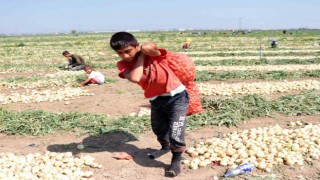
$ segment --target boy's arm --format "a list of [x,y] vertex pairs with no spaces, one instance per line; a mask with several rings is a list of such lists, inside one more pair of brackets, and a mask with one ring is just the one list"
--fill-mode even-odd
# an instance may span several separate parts
[[141,50],[140,48],[141,53],[145,54],[145,55],[154,57],[156,56],[160,56],[161,54],[161,53],[158,49],[157,45],[151,42],[146,42],[148,43],[143,43],[145,44],[141,45]]
[[138,58],[137,61],[131,71],[128,71],[124,72],[124,76],[130,81],[136,83],[138,83],[141,79],[143,75],[143,68],[144,60],[146,56],[145,55],[141,53]]
[[82,86],[86,85],[89,81],[90,83],[90,78],[87,78],[87,79],[78,85]]

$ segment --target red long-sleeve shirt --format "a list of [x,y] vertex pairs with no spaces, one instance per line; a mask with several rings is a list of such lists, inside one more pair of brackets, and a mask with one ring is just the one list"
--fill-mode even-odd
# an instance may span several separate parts
[[[179,79],[171,69],[168,65],[167,56],[167,51],[163,49],[159,49],[162,55],[154,57],[147,56],[144,61],[143,70],[143,75],[141,79],[137,84],[144,90],[144,94],[146,98],[150,98],[165,93],[167,93],[176,88],[182,84]],[[137,61],[127,62],[123,60],[117,61],[117,65],[119,72],[119,77],[125,78],[124,73],[125,72],[132,69],[136,62]]]

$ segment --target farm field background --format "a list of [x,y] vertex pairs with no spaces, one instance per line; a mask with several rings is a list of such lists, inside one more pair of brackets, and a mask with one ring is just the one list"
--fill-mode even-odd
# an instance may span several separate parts
[[[0,106],[0,157],[12,153],[23,155],[30,153],[44,153],[48,151],[60,153],[73,152],[73,156],[91,155],[102,168],[84,166],[85,171],[93,171],[93,179],[163,179],[164,169],[170,162],[170,153],[157,160],[148,160],[146,154],[160,147],[150,129],[149,120],[148,113],[149,101],[143,98],[143,93],[138,86],[118,78],[115,64],[119,58],[108,45],[112,33],[93,34],[44,35],[30,36],[0,36]],[[199,86],[205,113],[188,117],[187,145],[192,147],[213,137],[221,137],[235,131],[241,132],[246,130],[280,126],[284,129],[293,129],[300,130],[309,123],[315,124],[312,137],[319,139],[320,109],[320,45],[320,30],[290,30],[285,34],[281,31],[254,31],[250,33],[233,35],[230,31],[170,32],[134,32],[140,43],[153,41],[161,48],[186,54],[194,59],[197,69],[196,81]],[[249,174],[238,176],[239,179],[320,179],[320,146],[319,141],[308,140],[314,142],[311,149],[303,151],[300,144],[299,151],[303,156],[302,165],[298,161],[288,165],[284,157],[283,162],[261,170],[257,168]],[[58,68],[66,64],[66,59],[60,54],[65,50],[80,55],[97,70],[105,74],[108,83],[98,86],[78,87],[78,83],[86,78],[83,71],[77,72],[64,71]],[[242,162],[236,162],[223,166],[213,166],[209,165],[193,170],[187,165],[183,165],[183,173],[175,179],[208,179],[221,178],[227,168]],[[112,158],[115,153],[123,151],[133,155],[133,160],[123,161]],[[192,38],[191,49],[182,50],[182,45],[186,38]],[[293,152],[292,147],[294,143],[290,142],[280,148]],[[278,48],[270,48],[271,39],[278,39]],[[80,151],[75,147],[82,142],[86,148]],[[183,158],[190,160],[195,159],[186,153]],[[222,158],[218,157],[212,160],[222,162]],[[302,125],[294,125],[298,120]],[[0,169],[6,167],[0,164]]]

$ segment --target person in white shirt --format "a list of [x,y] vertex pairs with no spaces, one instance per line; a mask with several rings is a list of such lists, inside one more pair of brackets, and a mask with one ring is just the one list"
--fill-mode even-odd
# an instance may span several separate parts
[[104,83],[105,79],[105,78],[103,74],[99,72],[94,70],[92,66],[93,65],[87,65],[84,67],[84,71],[85,71],[87,75],[87,79],[81,83],[80,82],[80,86],[84,86],[90,84],[97,84],[99,85]]

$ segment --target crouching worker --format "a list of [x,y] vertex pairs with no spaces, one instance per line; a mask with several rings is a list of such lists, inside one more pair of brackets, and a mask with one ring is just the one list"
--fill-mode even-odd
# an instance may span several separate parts
[[80,82],[80,86],[83,86],[91,84],[95,84],[99,85],[104,83],[105,79],[104,75],[103,74],[99,72],[94,70],[91,65],[85,65],[84,70],[86,73],[87,79],[81,83]]
[[[121,60],[117,62],[117,67],[119,71],[119,76],[139,85],[144,91],[144,96],[149,99],[151,106],[151,123],[152,129],[162,147],[159,151],[155,152],[155,154],[164,154],[171,151],[172,153],[171,165],[166,171],[166,176],[176,176],[181,173],[180,160],[181,162],[181,156],[186,147],[185,138],[185,126],[189,101],[189,96],[184,85],[181,82],[168,65],[166,58],[166,50],[159,50],[155,44],[151,43],[146,43],[140,46],[137,40],[132,34],[125,32],[118,32],[111,37],[110,44],[111,48],[117,53]],[[156,158],[156,156],[148,156],[151,158]]]
[[190,49],[191,48],[191,44],[192,40],[189,38],[188,37],[183,45],[183,49]]
[[62,54],[63,56],[67,58],[69,63],[66,68],[66,69],[74,71],[84,70],[83,69],[85,65],[85,62],[83,58],[81,56],[73,54],[71,54],[67,51],[64,51]]

